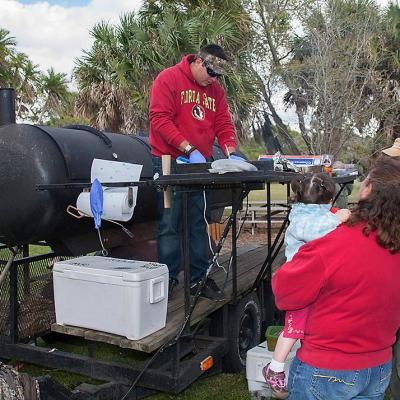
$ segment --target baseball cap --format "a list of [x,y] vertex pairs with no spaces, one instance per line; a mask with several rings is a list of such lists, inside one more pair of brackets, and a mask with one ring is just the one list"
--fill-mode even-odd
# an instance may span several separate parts
[[392,146],[388,148],[382,150],[383,153],[392,157],[400,157],[400,138],[396,138]]
[[226,73],[225,68],[226,62],[227,61],[223,59],[218,57],[211,54],[200,54],[199,56],[203,61],[205,66],[209,68],[217,74],[220,75],[225,75]]

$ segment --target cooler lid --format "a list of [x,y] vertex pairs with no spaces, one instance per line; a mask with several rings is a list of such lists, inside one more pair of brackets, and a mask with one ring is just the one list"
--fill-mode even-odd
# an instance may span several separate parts
[[72,271],[77,271],[95,275],[103,275],[118,277],[125,281],[144,281],[164,274],[168,272],[167,265],[154,262],[123,259],[119,259],[115,258],[98,256],[83,256],[76,258],[58,262],[54,264],[53,271],[57,272]]

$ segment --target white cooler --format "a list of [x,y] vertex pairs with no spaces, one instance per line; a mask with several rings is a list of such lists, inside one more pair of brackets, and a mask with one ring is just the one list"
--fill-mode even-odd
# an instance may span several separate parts
[[167,265],[151,262],[119,259],[95,256],[86,256],[55,263],[53,270],[54,292],[56,316],[56,323],[63,325],[71,325],[121,335],[133,340],[138,340],[164,327],[166,322],[168,295],[168,270]]
[[[263,376],[262,371],[265,365],[271,362],[273,352],[267,350],[267,342],[264,342],[251,349],[247,352],[246,363],[246,376],[248,383],[248,388],[252,399],[267,398],[271,397],[271,393],[270,389],[267,385]],[[300,346],[300,341],[297,341],[286,361],[285,366],[286,381],[288,377],[290,365],[295,356],[297,350]]]

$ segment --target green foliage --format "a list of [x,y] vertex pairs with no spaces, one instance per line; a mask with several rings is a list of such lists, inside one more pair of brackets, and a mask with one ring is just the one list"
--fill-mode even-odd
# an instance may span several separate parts
[[239,1],[174,1],[161,0],[157,1],[145,1],[138,14],[128,13],[121,17],[119,23],[114,26],[103,22],[96,25],[91,32],[95,44],[78,61],[74,72],[79,86],[78,108],[81,114],[90,119],[91,123],[101,129],[112,127],[114,131],[135,132],[148,129],[148,107],[150,87],[158,72],[178,62],[183,54],[195,53],[204,45],[211,42],[221,44],[232,57],[232,67],[229,74],[223,81],[226,86],[231,107],[240,134],[245,135],[246,129],[239,121],[245,121],[251,109],[258,100],[258,88],[250,71],[248,54],[246,46],[249,35],[249,17]]
[[49,126],[60,127],[71,125],[90,125],[90,120],[81,116],[78,116],[75,111],[75,104],[77,96],[77,93],[73,92],[69,92],[60,106],[59,110],[58,115],[54,115],[50,117],[47,123]]
[[265,153],[265,151],[264,146],[263,146],[256,142],[254,138],[250,138],[245,142],[240,145],[240,149],[246,156],[249,160],[257,160],[259,155]]

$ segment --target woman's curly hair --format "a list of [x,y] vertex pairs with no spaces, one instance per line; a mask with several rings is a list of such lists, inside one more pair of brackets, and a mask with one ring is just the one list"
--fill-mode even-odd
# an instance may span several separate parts
[[364,184],[371,185],[371,192],[366,198],[360,199],[346,224],[351,226],[359,222],[366,222],[366,226],[363,230],[364,235],[368,236],[372,232],[376,231],[377,235],[377,243],[382,247],[389,250],[392,254],[400,251],[400,160],[389,157],[381,157],[376,160],[369,173]]

